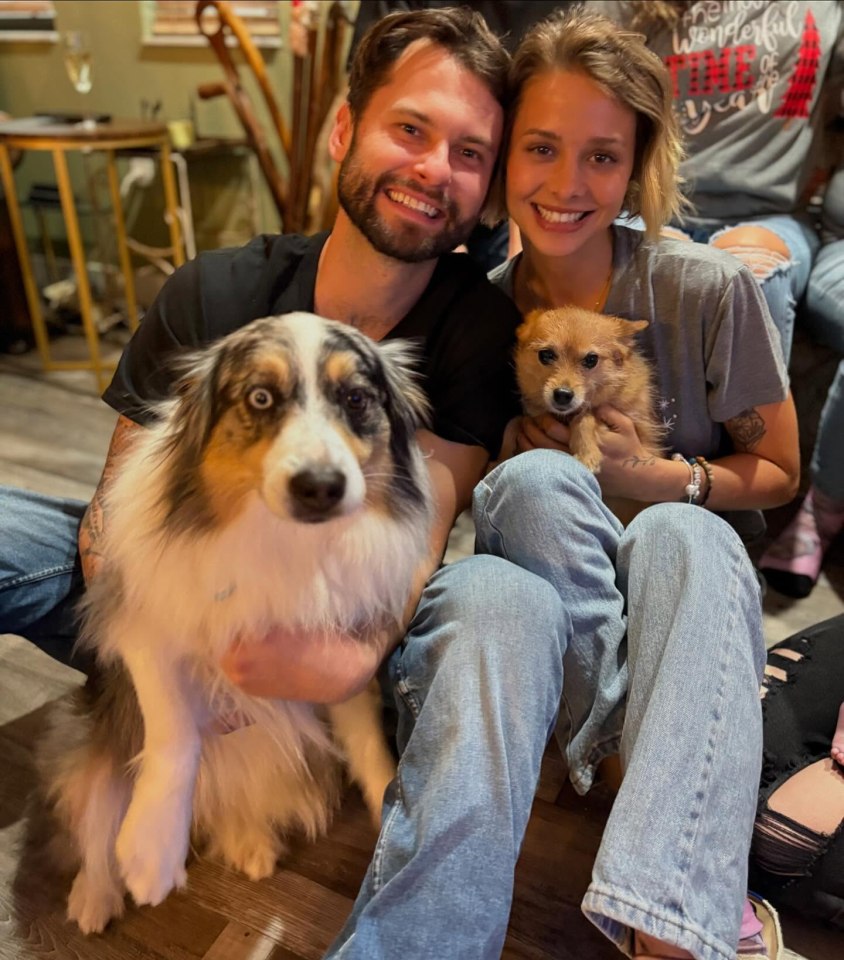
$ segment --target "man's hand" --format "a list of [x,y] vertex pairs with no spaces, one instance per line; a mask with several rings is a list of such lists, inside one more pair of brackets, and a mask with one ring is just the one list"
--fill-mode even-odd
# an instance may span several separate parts
[[375,674],[388,648],[391,637],[384,630],[375,637],[360,638],[337,632],[318,631],[291,631],[275,628],[263,637],[240,638],[224,654],[220,666],[231,682],[245,693],[253,696],[319,703],[337,703],[346,700],[363,689]]

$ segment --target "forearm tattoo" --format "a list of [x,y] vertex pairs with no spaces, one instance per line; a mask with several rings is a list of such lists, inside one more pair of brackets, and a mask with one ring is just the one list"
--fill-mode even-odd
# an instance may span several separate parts
[[102,558],[101,548],[105,530],[105,516],[104,503],[105,495],[117,471],[116,463],[121,453],[131,444],[136,425],[131,422],[121,417],[113,434],[102,475],[94,495],[81,523],[79,539],[80,554],[86,579],[94,574]]
[[758,413],[754,407],[744,411],[736,417],[728,421],[726,425],[737,452],[752,452],[766,434],[765,423],[763,419]]

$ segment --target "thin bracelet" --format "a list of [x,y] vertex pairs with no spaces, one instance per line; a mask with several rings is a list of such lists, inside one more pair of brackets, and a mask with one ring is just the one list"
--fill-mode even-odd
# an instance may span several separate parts
[[700,465],[693,460],[688,460],[679,453],[674,453],[671,458],[672,460],[685,463],[690,472],[690,480],[684,489],[685,494],[688,498],[688,504],[697,504],[701,491],[701,482],[702,474]]
[[713,484],[713,472],[711,464],[702,456],[697,456],[694,461],[702,467],[707,479],[707,486],[703,496],[697,504],[702,507],[706,504],[711,492]]

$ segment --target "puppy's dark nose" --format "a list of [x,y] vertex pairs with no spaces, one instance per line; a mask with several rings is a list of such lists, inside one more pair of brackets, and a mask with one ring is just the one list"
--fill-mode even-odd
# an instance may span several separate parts
[[344,496],[346,484],[346,477],[339,469],[328,467],[315,467],[303,470],[293,476],[289,484],[290,493],[297,505],[304,508],[306,512],[315,514],[324,513],[336,505]]
[[562,409],[570,405],[575,393],[570,389],[565,387],[557,387],[553,392],[554,405]]

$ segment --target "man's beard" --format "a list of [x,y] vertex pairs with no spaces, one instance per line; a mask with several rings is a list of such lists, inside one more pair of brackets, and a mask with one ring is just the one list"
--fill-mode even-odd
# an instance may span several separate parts
[[[477,221],[477,217],[459,221],[457,206],[444,198],[441,192],[428,190],[412,180],[403,180],[383,175],[376,181],[366,176],[355,157],[354,143],[341,164],[338,179],[338,202],[353,224],[378,252],[403,262],[414,263],[434,259],[452,250],[467,240]],[[376,209],[376,197],[387,188],[408,189],[414,194],[427,197],[445,212],[444,227],[438,234],[431,234],[421,227],[407,221],[391,226],[384,221]]]

